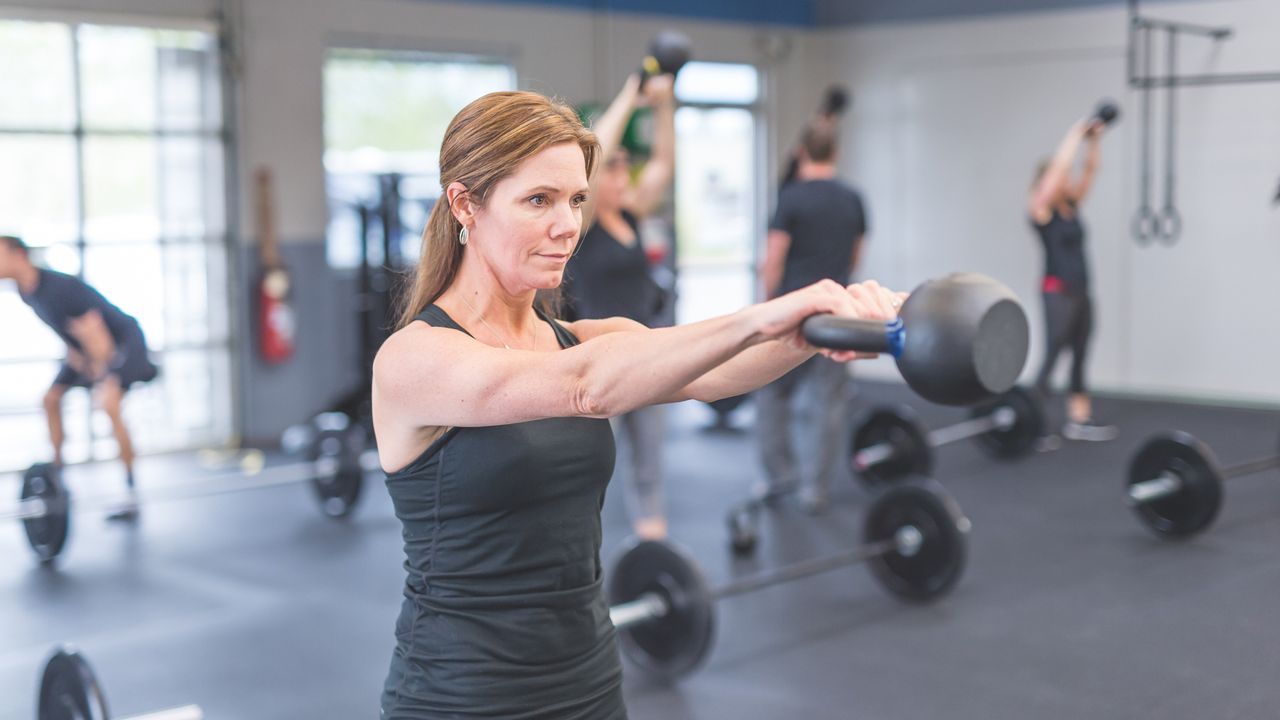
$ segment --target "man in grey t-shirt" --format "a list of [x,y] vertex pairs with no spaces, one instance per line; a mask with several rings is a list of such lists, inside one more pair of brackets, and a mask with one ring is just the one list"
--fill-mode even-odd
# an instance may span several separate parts
[[[837,139],[834,123],[814,120],[806,129],[801,142],[797,180],[783,187],[769,230],[764,261],[761,271],[765,296],[769,299],[827,278],[846,284],[857,264],[867,225],[866,212],[859,194],[836,178]],[[758,498],[776,497],[801,485],[801,478],[790,438],[792,422],[791,403],[802,388],[810,390],[809,405],[814,426],[806,435],[814,438],[816,463],[813,475],[801,490],[801,501],[808,511],[819,512],[825,507],[830,478],[837,464],[846,423],[846,394],[849,378],[845,366],[818,355],[757,392],[757,427],[767,483],[754,491]]]

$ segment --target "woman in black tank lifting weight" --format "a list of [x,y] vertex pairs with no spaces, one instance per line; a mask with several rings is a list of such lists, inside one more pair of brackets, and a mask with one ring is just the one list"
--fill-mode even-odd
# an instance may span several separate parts
[[[1100,140],[1105,124],[1094,116],[1074,124],[1061,142],[1054,156],[1039,165],[1029,198],[1029,216],[1044,249],[1045,262],[1042,291],[1046,323],[1046,354],[1035,383],[1042,397],[1048,398],[1051,376],[1060,355],[1069,347],[1073,353],[1063,435],[1069,439],[1101,441],[1113,439],[1118,434],[1114,426],[1096,424],[1092,416],[1092,407],[1085,380],[1087,353],[1093,329],[1093,302],[1089,287],[1089,273],[1085,245],[1085,229],[1080,217],[1080,206],[1090,191],[1100,161]],[[1082,144],[1087,146],[1083,168],[1077,177],[1072,178],[1073,164]],[[1053,449],[1060,441],[1050,435],[1041,441],[1041,449]]]
[[[566,304],[575,319],[628,318],[650,327],[656,324],[664,293],[652,277],[640,234],[640,223],[658,209],[667,196],[675,169],[674,78],[670,74],[647,78],[642,92],[638,75],[632,74],[609,108],[591,125],[600,145],[601,168],[592,179],[589,201],[583,207],[583,224],[588,228],[566,268],[564,286]],[[662,405],[652,405],[612,418],[614,434],[625,438],[629,451],[631,470],[625,491],[628,514],[635,534],[646,539],[664,539],[667,528],[662,492],[664,412]],[[651,153],[633,184],[631,174],[631,156],[621,141],[631,115],[641,102],[652,109],[653,144]]]
[[[827,280],[714,320],[653,330],[625,317],[559,322],[534,301],[538,292],[556,290],[581,233],[582,211],[600,148],[571,109],[529,92],[487,94],[461,110],[447,129],[440,154],[441,197],[427,222],[420,259],[399,328],[380,349],[373,368],[373,416],[379,454],[404,538],[407,576],[392,660],[382,699],[383,719],[469,716],[624,719],[616,638],[601,585],[601,507],[614,464],[614,439],[606,419],[650,405],[690,399],[712,400],[754,390],[815,355],[798,332],[803,320],[816,312],[888,320],[903,298],[870,281],[847,288]],[[835,360],[854,360],[856,352],[828,352]]]

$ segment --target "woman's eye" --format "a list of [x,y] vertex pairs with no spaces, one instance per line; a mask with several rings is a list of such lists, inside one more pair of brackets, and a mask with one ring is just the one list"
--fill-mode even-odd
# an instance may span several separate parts
[[528,200],[536,207],[545,207],[547,203],[547,199],[545,195],[537,195],[533,196]]
[[587,201],[587,197],[583,194],[580,194],[573,197],[573,207],[579,207]]

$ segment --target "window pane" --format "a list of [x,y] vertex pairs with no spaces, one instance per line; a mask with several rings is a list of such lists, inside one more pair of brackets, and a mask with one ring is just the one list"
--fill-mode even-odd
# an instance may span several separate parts
[[154,128],[157,93],[156,53],[151,30],[139,28],[81,25],[78,30],[83,120],[86,127],[148,129]]
[[[3,467],[7,470],[19,470],[24,469],[37,462],[48,462],[52,456],[47,427],[42,411],[38,410],[38,402],[28,413],[12,414],[0,414],[0,451],[3,455]],[[64,447],[64,459],[70,461],[74,453],[83,455],[84,450],[67,443]],[[5,489],[13,488],[12,498],[17,499],[17,485],[6,485]],[[64,424],[74,424],[76,418],[64,417]],[[79,436],[84,437],[83,425],[81,422]],[[49,374],[46,380],[52,380],[53,375]],[[39,390],[43,394],[44,386]]]
[[3,99],[0,103],[0,127],[13,127],[31,129],[71,129],[74,125],[74,99],[73,90],[71,36],[68,25],[54,23],[41,23],[0,20],[0,76],[3,80]]
[[679,323],[689,323],[736,312],[752,302],[754,275],[748,265],[721,265],[717,266],[686,267],[679,272],[676,315]]
[[164,289],[161,264],[161,249],[157,244],[144,244],[86,248],[84,279],[124,312],[138,319],[152,348],[162,348],[165,342],[165,318]]
[[209,33],[112,26],[81,25],[78,32],[82,91],[83,123],[89,129],[152,129],[187,130],[219,126],[217,108],[218,96],[214,38]]
[[[345,50],[332,53],[325,69],[325,102],[326,166],[332,171],[357,170],[372,172],[433,168],[448,123],[463,106],[483,94],[515,87],[512,69],[504,64],[480,62],[427,60],[413,54],[353,51]],[[386,98],[395,98],[396,112],[386,112]]]
[[[21,299],[14,283],[0,283],[0,325],[3,329],[5,340],[0,345],[0,360],[46,358],[59,357],[63,354],[65,346],[59,337],[41,321]],[[0,407],[9,407],[13,404],[7,392],[25,392],[32,387],[28,381],[10,373],[10,365],[0,366],[0,377],[4,378],[0,385]]]
[[[0,206],[0,232],[17,234],[34,246],[73,241],[76,236],[77,194],[75,146],[71,136],[7,136],[0,133]],[[8,103],[0,101],[0,107]]]
[[135,433],[138,445],[144,451],[168,448],[207,445],[222,439],[230,422],[230,367],[227,354],[197,350],[160,353],[153,358],[162,368],[158,379],[130,393],[124,409]]
[[[327,246],[328,262],[335,267],[353,267],[359,263],[361,235],[355,204],[377,206],[383,199],[377,175],[397,173],[407,176],[400,186],[406,197],[401,210],[403,236],[392,240],[394,249],[405,261],[416,258],[425,217],[422,211],[439,194],[438,153],[448,123],[461,108],[482,94],[515,88],[515,73],[508,64],[480,60],[464,60],[412,53],[341,49],[331,52],[325,68],[325,156],[330,212]],[[381,229],[376,220],[369,227],[371,262],[381,263]],[[386,97],[396,97],[397,111],[389,114],[384,108]]]
[[[174,345],[187,345],[224,342],[228,336],[226,304],[220,301],[227,291],[225,252],[222,246],[198,242],[163,245],[163,286],[165,313],[165,342]],[[155,347],[160,347],[159,338],[152,339],[149,334],[148,341]]]
[[150,138],[114,137],[91,137],[84,140],[85,224],[85,238],[88,243],[148,241],[158,238],[160,229],[157,199],[157,142]]
[[216,141],[192,137],[176,137],[160,140],[158,144],[159,161],[158,204],[160,208],[160,226],[166,238],[203,239],[223,234],[225,230],[223,163],[221,145]]
[[[40,409],[43,395],[55,378],[60,366],[60,361],[48,360],[39,360],[6,364],[3,369],[5,382],[0,383],[0,409],[7,411],[36,411]],[[54,336],[56,344],[51,354],[61,359],[65,354],[65,345]],[[25,357],[33,356],[29,352]]]
[[676,116],[677,136],[676,218],[680,263],[731,262],[745,263],[751,261],[754,242],[754,120],[750,111],[743,109],[704,109],[685,107],[679,109]]
[[[138,318],[163,369],[160,380],[131,392],[125,410],[144,453],[224,441],[232,429],[225,200],[220,85],[216,36],[205,32],[105,26],[0,21],[0,166],[10,170],[0,174],[0,231],[20,234],[33,247],[36,263],[70,274],[80,274],[124,311]],[[0,467],[17,469],[50,455],[39,403],[66,349],[21,301],[12,284],[0,284],[0,322],[8,340],[0,350]],[[72,390],[64,402],[68,463],[116,454],[107,418],[92,409],[88,392]],[[77,147],[74,75],[76,57],[80,61],[82,144]],[[49,131],[44,134],[4,135],[4,128]],[[180,352],[162,352],[176,344],[191,348]]]
[[752,65],[722,63],[690,62],[683,67],[677,77],[675,93],[678,100],[689,103],[747,105],[757,101],[759,93],[759,82],[758,71]]
[[157,47],[157,101],[158,125],[164,129],[181,130],[214,129],[221,127],[220,106],[220,82],[218,74],[216,49],[213,36],[202,33],[162,31],[156,33]]
[[73,243],[58,243],[36,249],[33,245],[34,252],[33,257],[37,263],[49,269],[71,275],[79,275],[82,267],[82,258],[79,246]]

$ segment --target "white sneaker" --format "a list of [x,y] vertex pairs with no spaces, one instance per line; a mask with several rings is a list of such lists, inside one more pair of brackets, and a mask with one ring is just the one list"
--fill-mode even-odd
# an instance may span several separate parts
[[774,484],[761,479],[752,485],[751,496],[756,503],[772,507],[776,506],[782,498],[795,492],[797,485],[793,483]]
[[1056,434],[1050,434],[1039,437],[1036,441],[1035,446],[1036,451],[1042,453],[1055,451],[1061,448],[1062,444],[1062,437]]
[[1118,435],[1118,428],[1113,425],[1105,425],[1097,424],[1090,419],[1083,422],[1068,421],[1063,427],[1063,436],[1071,440],[1078,441],[1101,442],[1114,440]]
[[137,520],[139,513],[139,506],[134,494],[130,493],[127,500],[122,503],[114,510],[109,513],[105,518],[109,521],[114,521],[131,522]]
[[826,491],[810,485],[803,488],[799,494],[799,498],[800,504],[804,511],[811,515],[818,515],[823,513],[828,509],[830,502]]

